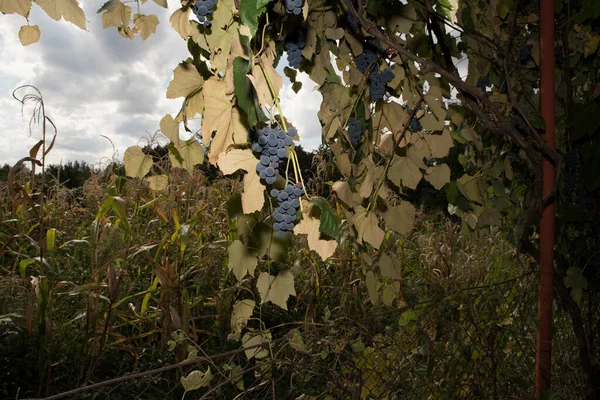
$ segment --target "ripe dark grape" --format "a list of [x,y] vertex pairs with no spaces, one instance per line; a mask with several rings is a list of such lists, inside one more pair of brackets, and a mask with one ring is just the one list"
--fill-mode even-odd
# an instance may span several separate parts
[[369,87],[372,100],[376,102],[383,99],[386,89],[387,83],[394,79],[394,75],[392,71],[387,69],[381,72],[376,70],[372,72],[369,78]]
[[192,10],[198,19],[200,23],[204,28],[208,29],[212,26],[212,22],[210,20],[212,17],[217,0],[196,0],[195,4],[192,8]]
[[278,199],[279,204],[274,211],[273,216],[274,223],[273,228],[275,232],[278,236],[283,236],[285,233],[294,229],[294,225],[293,223],[296,219],[296,215],[300,207],[300,202],[296,193],[304,193],[301,184],[297,184],[298,186],[288,183],[287,187],[283,190],[279,191],[275,189],[271,190],[270,195]]
[[531,44],[526,44],[520,48],[519,55],[519,60],[521,64],[525,64],[531,55],[533,49],[533,45]]
[[305,45],[305,36],[303,30],[299,30],[295,33],[287,37],[287,41],[285,45],[287,54],[288,65],[292,68],[299,68],[300,64],[302,60],[302,51]]
[[256,168],[261,178],[268,184],[272,184],[276,181],[276,177],[280,172],[280,166],[286,162],[288,151],[285,147],[293,144],[292,136],[296,135],[296,130],[292,128],[287,133],[278,128],[266,127],[258,131],[257,141],[252,144],[252,150],[260,155],[260,160]]
[[302,8],[304,1],[305,0],[284,0],[284,4],[287,12],[289,14],[298,15],[302,13]]
[[357,68],[364,74],[365,74],[370,65],[377,60],[377,54],[373,51],[366,49],[358,56],[357,56],[355,61],[356,63]]
[[358,119],[348,119],[348,133],[350,140],[351,144],[355,147],[359,146],[362,140],[363,126],[363,119],[356,120]]
[[529,130],[527,125],[521,116],[515,113],[511,113],[510,116],[510,120],[511,124],[521,130],[525,131]]
[[422,127],[417,117],[416,116],[416,112],[411,119],[409,129],[413,132],[417,132],[422,130]]
[[349,29],[354,33],[358,33],[359,31],[359,26],[358,21],[355,17],[351,12],[347,12],[346,15],[346,23]]
[[487,76],[483,76],[485,77],[480,77],[477,82],[476,85],[481,91],[486,92],[486,88],[492,85],[490,78]]

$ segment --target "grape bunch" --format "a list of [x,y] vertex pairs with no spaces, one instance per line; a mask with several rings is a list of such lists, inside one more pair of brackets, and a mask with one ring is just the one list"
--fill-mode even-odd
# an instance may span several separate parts
[[395,75],[390,69],[386,69],[380,73],[378,70],[373,71],[369,78],[369,87],[372,100],[376,102],[383,99],[386,89],[387,83],[394,79]]
[[286,47],[288,64],[293,68],[298,68],[302,60],[302,51],[305,45],[305,37],[303,31],[299,30],[294,37],[288,37],[288,41],[286,43]]
[[283,190],[272,189],[270,192],[271,197],[277,199],[279,206],[274,210],[273,217],[274,222],[273,227],[278,236],[282,237],[287,231],[293,231],[297,213],[300,207],[300,202],[299,198],[304,194],[301,183],[291,184],[293,183],[288,183],[287,187]]
[[212,27],[212,22],[207,18],[212,17],[214,11],[213,9],[217,2],[217,0],[196,0],[195,4],[192,9],[192,10],[198,19],[201,25],[208,29]]
[[354,15],[351,12],[347,11],[345,19],[346,19],[346,23],[349,29],[354,33],[359,33],[359,25],[358,21]]
[[270,185],[274,183],[279,172],[280,165],[287,157],[288,151],[285,147],[293,145],[293,137],[297,133],[294,128],[290,128],[287,133],[280,129],[267,127],[258,131],[258,141],[252,144],[252,151],[260,154],[260,160],[257,165],[256,169],[259,174],[260,178]]
[[409,129],[413,132],[417,132],[422,130],[422,126],[419,121],[419,120],[416,115],[413,115],[411,120],[410,122]]
[[355,147],[359,146],[362,140],[363,126],[363,119],[348,119],[348,133],[350,140],[351,144]]
[[519,55],[519,60],[521,64],[525,64],[528,60],[531,55],[533,49],[533,45],[531,44],[526,44],[520,48]]
[[377,57],[377,55],[374,51],[366,49],[358,56],[357,56],[355,61],[356,63],[357,68],[364,74],[365,74],[367,70],[372,63],[376,61]]
[[291,14],[298,15],[302,13],[302,8],[304,1],[305,0],[284,0],[285,7],[288,14]]
[[521,130],[526,131],[528,130],[528,126],[526,123],[520,115],[516,113],[511,113],[510,116],[510,123],[514,126]]
[[490,78],[487,76],[482,76],[484,77],[480,77],[477,82],[476,85],[482,92],[486,92],[487,87],[491,86],[492,84]]

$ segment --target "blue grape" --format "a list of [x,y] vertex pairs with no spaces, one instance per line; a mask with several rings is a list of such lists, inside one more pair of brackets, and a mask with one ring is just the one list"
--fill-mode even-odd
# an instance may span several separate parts
[[265,174],[267,177],[271,177],[275,175],[275,171],[274,168],[269,166],[265,170]]
[[265,178],[266,183],[270,185],[274,183],[275,183],[276,179],[276,177],[274,176],[269,176]]
[[260,163],[265,166],[269,166],[270,162],[270,160],[268,156],[264,155],[263,154],[260,158]]
[[348,135],[353,146],[355,147],[359,146],[362,140],[363,126],[363,119],[356,120],[358,119],[349,119],[348,124]]
[[282,191],[278,193],[277,199],[282,202],[288,199],[288,193],[284,191]]
[[282,209],[286,210],[290,208],[291,206],[290,202],[288,201],[283,201],[281,205]]
[[284,148],[279,148],[277,152],[277,156],[280,158],[286,158],[287,156],[287,150]]
[[291,146],[293,144],[293,140],[292,137],[288,136],[284,139],[284,145],[287,146]]
[[260,163],[258,163],[256,167],[257,172],[259,172],[259,173],[267,168],[267,167]]
[[193,12],[196,16],[201,25],[206,29],[211,28],[212,22],[208,18],[210,15],[211,19],[214,11],[213,9],[217,2],[216,0],[196,0],[195,4],[192,8]]
[[279,194],[279,191],[277,189],[273,188],[270,192],[270,196],[274,198],[278,198]]
[[296,197],[299,197],[303,195],[304,193],[304,191],[303,190],[299,188],[295,188],[294,190],[293,188],[293,192]]
[[298,199],[296,198],[292,200],[291,201],[290,203],[292,207],[296,208],[296,209],[300,207],[300,203]]
[[267,145],[268,140],[266,136],[261,135],[260,137],[259,135],[258,141],[259,145],[263,145],[261,146]]
[[252,151],[257,153],[261,153],[263,150],[262,146],[257,142],[254,142],[252,146]]
[[263,171],[260,171],[259,175],[261,179],[264,179],[262,180],[266,179],[267,176],[266,175],[265,170],[261,170]]

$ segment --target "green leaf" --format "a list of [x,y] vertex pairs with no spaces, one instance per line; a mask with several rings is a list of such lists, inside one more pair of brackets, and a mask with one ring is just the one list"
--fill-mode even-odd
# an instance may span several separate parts
[[583,272],[581,268],[576,267],[572,267],[567,270],[564,280],[566,286],[571,289],[571,295],[575,301],[579,304],[583,295],[583,290],[588,288],[588,280],[583,276]]
[[185,377],[181,377],[180,380],[186,392],[196,390],[203,387],[208,387],[213,377],[211,371],[210,366],[207,371],[203,372],[198,370],[193,371]]
[[321,211],[320,220],[319,231],[339,241],[340,231],[340,224],[339,217],[335,214],[333,212],[326,200],[320,197],[313,197],[310,202],[318,206]]
[[243,109],[247,116],[250,127],[255,126],[259,120],[259,116],[256,109],[255,101],[256,97],[252,83],[247,75],[249,62],[241,57],[237,56],[233,61],[233,71],[235,94],[237,98],[239,106]]
[[294,350],[305,353],[308,353],[308,350],[306,346],[302,337],[297,329],[292,329],[290,332],[291,336],[288,342],[289,344]]
[[[264,333],[260,332],[252,331],[244,334],[242,338],[242,348],[248,347],[255,346],[265,343],[271,342],[271,333],[267,331]],[[245,350],[245,354],[248,360],[252,359],[254,357],[258,359],[261,359],[269,356],[269,349],[262,347],[256,347],[251,349]]]
[[417,313],[412,309],[408,309],[402,313],[398,322],[401,327],[403,327],[407,326],[410,322],[418,320],[417,319]]
[[366,275],[365,284],[366,282],[367,289],[371,303],[375,306],[378,302],[378,294],[377,290],[378,286],[379,283],[377,278],[372,271],[368,271]]
[[46,248],[49,253],[53,252],[55,247],[56,233],[56,228],[52,228],[47,231],[47,241]]
[[240,0],[239,6],[239,10],[240,18],[242,24],[248,26],[250,30],[253,37],[256,33],[258,29],[259,25],[259,19],[261,15],[265,12],[267,4],[272,0]]

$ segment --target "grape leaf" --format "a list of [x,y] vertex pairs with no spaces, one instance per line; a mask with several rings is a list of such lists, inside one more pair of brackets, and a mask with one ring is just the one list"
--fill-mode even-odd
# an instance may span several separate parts
[[29,0],[0,0],[0,13],[7,14],[11,14],[15,13],[21,15],[26,18],[30,10],[32,2]]
[[360,206],[355,208],[355,212],[354,225],[358,233],[358,240],[363,243],[368,243],[377,249],[379,248],[385,235],[384,231],[379,228],[378,219],[374,212],[368,213],[364,207]]
[[119,0],[110,0],[102,6],[102,7],[98,12],[102,12],[102,23],[104,29],[112,27],[126,27],[130,24],[132,8],[128,6],[123,3]]
[[260,183],[260,178],[255,171],[257,160],[251,150],[247,149],[245,150],[235,149],[225,153],[221,154],[217,163],[223,174],[227,175],[231,174],[240,169],[248,171],[244,178],[244,187],[242,197],[242,206],[245,214],[249,214],[261,210],[265,202],[264,195],[264,186]]
[[153,14],[149,15],[135,14],[134,17],[134,23],[140,31],[140,37],[145,41],[148,37],[156,32],[157,25],[160,23],[157,16]]
[[247,299],[236,302],[233,307],[230,323],[232,331],[232,334],[228,336],[228,339],[233,340],[239,340],[242,331],[246,326],[248,321],[253,313],[253,310],[255,306],[255,301],[250,299]]
[[22,26],[19,31],[19,39],[23,46],[27,46],[31,44],[35,43],[39,40],[41,33],[38,25],[26,26]]
[[[211,99],[205,103],[204,112],[202,120],[202,135],[205,146],[210,143],[209,160],[214,166],[216,164],[220,154],[226,151],[229,146],[235,143],[247,143],[247,130],[242,121],[239,110],[232,103],[232,96],[226,94],[226,82],[219,80],[216,77],[212,77],[204,83],[203,93],[205,99]],[[216,136],[212,137],[213,131],[217,131]]]
[[310,215],[312,205],[307,202],[303,203],[304,207],[303,218],[294,228],[294,234],[308,234],[308,244],[310,249],[315,251],[320,256],[322,260],[326,260],[333,255],[337,246],[337,241],[333,240],[327,240],[321,239],[320,226],[320,221]]
[[[261,344],[270,342],[271,338],[271,333],[269,332],[264,333],[253,331],[244,334],[242,338],[242,347],[247,347],[256,346]],[[269,356],[269,350],[263,347],[256,347],[251,349],[245,350],[245,354],[248,360],[254,358],[261,359]]]
[[151,157],[143,153],[141,147],[136,145],[137,146],[131,146],[126,149],[123,160],[125,167],[126,175],[131,177],[138,178],[143,178],[149,171],[152,165],[153,161]]
[[370,300],[373,305],[376,305],[378,302],[378,293],[377,289],[379,283],[377,278],[372,271],[368,271],[366,275],[366,279],[365,281]]
[[409,201],[402,201],[399,205],[389,206],[383,214],[383,217],[387,228],[395,231],[400,234],[404,234],[408,233],[412,230],[414,223],[416,211],[414,206]]
[[395,185],[399,187],[402,185],[411,189],[415,189],[422,178],[422,173],[412,160],[407,157],[394,156],[393,160],[388,171],[388,177]]
[[250,29],[251,37],[255,35],[258,29],[258,25],[260,16],[265,12],[267,4],[272,0],[240,0],[239,5],[239,11],[241,23],[245,25]]
[[346,205],[352,208],[360,204],[362,200],[358,194],[352,191],[350,185],[346,182],[340,181],[336,181],[332,186],[332,188],[336,193],[339,199],[343,201]]
[[340,229],[340,222],[338,217],[334,214],[326,200],[321,197],[312,197],[310,202],[318,206],[321,209],[319,231],[339,241]]
[[168,180],[168,175],[162,174],[160,175],[156,175],[145,178],[145,179],[149,184],[150,189],[154,191],[162,191],[167,190],[169,178]]
[[168,8],[168,5],[167,0],[153,0],[156,4],[164,8]]
[[444,129],[441,135],[434,134],[426,135],[425,134],[424,138],[428,145],[431,152],[431,157],[436,158],[442,158],[447,156],[449,152],[450,148],[454,146],[452,138],[448,129]]
[[213,376],[209,366],[208,371],[204,372],[197,370],[192,371],[185,377],[181,377],[180,381],[186,392],[196,390],[200,388],[209,386]]
[[270,301],[277,305],[285,310],[288,310],[287,303],[289,296],[296,296],[294,285],[294,275],[288,270],[283,270],[275,277],[266,272],[260,273],[257,283],[257,289],[261,297],[261,303],[263,304]]
[[230,246],[228,251],[229,257],[228,267],[231,272],[232,270],[238,281],[240,281],[248,274],[253,275],[257,265],[257,257],[249,254],[247,249],[241,241],[235,240]]
[[382,253],[379,259],[379,265],[382,278],[383,277],[397,278],[401,278],[401,268],[400,263],[395,256],[393,257],[386,253]]
[[425,173],[424,177],[435,189],[440,190],[450,181],[451,173],[450,169],[447,164],[443,164],[439,166],[428,167]]
[[46,13],[49,17],[57,21],[63,18],[67,21],[72,23],[81,29],[86,31],[86,23],[85,14],[76,0],[34,0]]
[[192,30],[189,18],[191,8],[187,8],[186,10],[178,9],[172,14],[170,18],[170,22],[174,30],[186,41],[192,34]]
[[250,127],[252,127],[256,125],[259,119],[258,113],[255,104],[255,95],[252,83],[246,74],[249,66],[249,62],[241,57],[237,56],[233,61],[233,67],[234,89],[238,104],[244,111],[246,113]]
[[204,83],[204,80],[192,62],[182,62],[175,68],[173,80],[172,78],[167,89],[166,97],[169,99],[174,99],[180,97],[186,97],[195,92],[199,91],[202,87]]
[[206,39],[209,46],[211,67],[218,72],[224,72],[227,68],[227,63],[232,46],[233,36],[238,34],[238,23],[233,21],[233,0],[219,0],[219,3],[214,12],[212,22],[212,26],[210,35],[206,35]]
[[251,74],[248,76],[255,88],[260,105],[263,106],[273,107],[274,103],[274,99],[265,76],[267,74],[271,82],[275,94],[278,95],[283,86],[283,79],[273,66],[277,53],[275,43],[271,41],[261,55],[261,65],[255,64],[252,69]]
[[195,137],[193,137],[186,141],[182,141],[179,136],[179,122],[173,119],[171,115],[167,114],[160,122],[160,130],[166,137],[170,139],[177,153],[175,153],[169,149],[169,158],[174,167],[186,169],[189,173],[193,172],[194,165],[201,164],[204,160],[204,150]]

